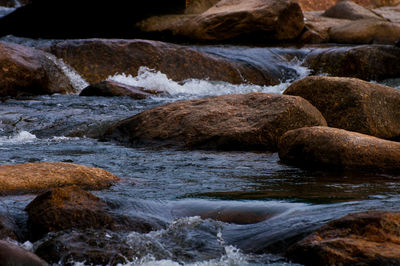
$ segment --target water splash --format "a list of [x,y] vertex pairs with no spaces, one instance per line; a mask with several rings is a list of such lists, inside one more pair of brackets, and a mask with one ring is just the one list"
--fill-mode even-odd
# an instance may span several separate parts
[[6,144],[7,143],[16,144],[20,144],[33,142],[38,139],[37,138],[35,135],[27,131],[21,131],[16,134],[12,136],[10,136],[0,137],[0,145]]
[[116,81],[125,84],[132,86],[138,86],[147,89],[166,92],[173,96],[180,95],[205,96],[217,96],[227,94],[241,94],[255,92],[282,93],[291,83],[284,83],[274,86],[262,86],[251,84],[240,84],[236,85],[225,82],[194,79],[191,79],[180,82],[173,81],[167,77],[167,75],[158,71],[143,66],[138,69],[138,75],[134,77],[132,75],[118,74],[108,77],[108,80]]

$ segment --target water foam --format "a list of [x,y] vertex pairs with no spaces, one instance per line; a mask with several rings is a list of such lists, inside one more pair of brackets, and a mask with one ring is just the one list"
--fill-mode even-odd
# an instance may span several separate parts
[[138,69],[138,75],[134,77],[131,75],[121,74],[117,74],[113,76],[109,76],[107,79],[132,86],[142,87],[146,89],[161,91],[166,92],[173,96],[179,95],[198,96],[215,96],[227,94],[241,94],[253,92],[265,92],[278,94],[283,92],[291,83],[284,83],[274,86],[262,86],[251,84],[231,84],[226,82],[194,79],[186,80],[182,82],[177,82],[168,78],[167,75],[158,71],[143,66]]
[[9,143],[14,144],[20,144],[33,142],[38,139],[37,138],[35,135],[27,131],[21,131],[16,134],[12,136],[8,136],[0,137],[0,145],[3,144]]

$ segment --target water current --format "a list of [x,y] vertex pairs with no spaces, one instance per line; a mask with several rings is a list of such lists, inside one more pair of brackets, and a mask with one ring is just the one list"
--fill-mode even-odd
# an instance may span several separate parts
[[[133,245],[138,251],[128,265],[294,265],[278,255],[292,242],[325,223],[350,213],[369,210],[397,210],[400,203],[399,186],[400,176],[340,171],[306,170],[281,164],[277,153],[259,152],[230,152],[140,148],[127,147],[95,140],[109,124],[156,106],[174,101],[218,95],[258,91],[262,92],[281,93],[294,81],[308,75],[310,70],[301,66],[302,58],[314,48],[262,48],[219,46],[203,46],[194,48],[210,53],[246,62],[282,74],[281,84],[274,86],[258,86],[250,84],[235,85],[223,82],[204,80],[171,81],[166,75],[143,66],[136,76],[117,74],[108,78],[124,83],[169,92],[168,96],[155,97],[138,101],[122,97],[80,97],[76,95],[57,95],[10,99],[0,104],[0,164],[12,164],[29,162],[52,161],[71,162],[105,169],[120,177],[122,181],[108,189],[95,193],[111,204],[114,212],[150,220],[156,220],[165,225],[162,229],[147,234],[131,233],[118,236],[120,240]],[[26,217],[23,209],[36,195],[1,197],[1,211],[20,217]],[[64,63],[64,68],[79,90],[85,85],[85,81]],[[386,81],[393,87],[399,87],[399,80]],[[85,264],[77,261],[76,266]]]

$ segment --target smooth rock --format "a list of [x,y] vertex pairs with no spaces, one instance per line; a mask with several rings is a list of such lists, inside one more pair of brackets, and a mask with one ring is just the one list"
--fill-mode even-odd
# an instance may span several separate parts
[[186,2],[187,4],[186,5],[185,14],[199,14],[204,12],[219,2],[221,0],[187,0]]
[[315,168],[330,167],[337,169],[354,169],[364,171],[370,170],[380,172],[400,172],[400,142],[389,141],[366,135],[341,129],[325,127],[308,127],[293,130],[286,132],[281,138],[279,144],[279,156],[282,162],[295,165]]
[[162,42],[141,40],[121,40],[89,39],[87,40],[69,40],[57,43],[50,48],[49,51],[62,59],[80,73],[88,82],[93,83],[100,82],[117,73],[124,73],[128,75],[136,76],[140,67],[143,66],[160,71],[165,74],[171,79],[176,81],[180,81],[192,78],[199,79],[206,79],[229,82],[235,84],[240,84],[246,82],[263,85],[274,84],[279,84],[279,77],[275,77],[271,74],[244,63],[231,60],[201,52],[191,48]]
[[[171,17],[167,17],[155,24],[153,18],[147,21],[143,21],[138,24],[141,29],[146,32],[154,32],[166,31],[171,32],[175,36],[183,36],[195,41],[232,41],[249,42],[249,40],[260,42],[265,40],[265,42],[284,41],[293,40],[300,35],[304,27],[303,15],[300,7],[297,1],[291,0],[222,0],[205,12],[193,17],[182,17],[179,23],[170,23]],[[166,24],[172,27],[165,27]]]
[[54,162],[42,162],[38,163],[30,163],[11,165],[0,165],[0,193],[8,195],[10,194],[33,193],[42,191],[53,188],[71,185],[76,185],[83,188],[92,189],[102,189],[108,187],[113,183],[119,180],[119,178],[104,170],[99,168],[89,167],[70,163]]
[[304,61],[304,65],[312,69],[314,74],[319,73],[326,73],[333,76],[346,77],[354,77],[369,81],[369,80],[373,80],[377,81],[392,78],[396,78],[400,76],[400,64],[397,62],[400,57],[400,49],[392,45],[373,45],[369,46],[361,46],[337,48],[332,48],[320,50],[318,49],[307,55]]
[[161,92],[145,90],[144,88],[131,86],[121,83],[114,81],[106,80],[108,81],[103,81],[98,83],[92,84],[85,88],[81,91],[80,96],[102,96],[106,97],[121,96],[129,97],[135,99],[144,99],[149,97],[153,95],[161,93]]
[[35,95],[61,93],[69,93],[75,91],[70,81],[59,66],[54,61],[54,56],[40,50],[15,44],[3,42],[0,41],[0,97]]
[[400,265],[400,213],[394,213],[379,211],[370,211],[361,213],[351,214],[329,223],[289,248],[286,254],[291,260],[307,265]]
[[326,121],[315,107],[300,97],[261,93],[249,93],[251,94],[227,95],[197,100],[180,101],[150,109],[139,114],[121,121],[110,127],[106,133],[105,138],[133,145],[175,145],[190,148],[234,150],[276,150],[278,140],[283,133],[291,129],[307,126],[326,125]]
[[394,44],[400,37],[400,24],[391,22],[377,20],[375,19],[368,19],[364,20],[359,20],[342,25],[333,27],[329,31],[330,41],[335,43],[356,44]]
[[351,1],[345,0],[346,1],[341,1],[339,2],[335,5],[326,10],[323,14],[323,16],[331,17],[335,18],[352,20],[369,19],[373,19],[382,20],[383,18],[371,10],[361,6]]
[[327,77],[323,76],[311,76],[295,82],[288,88],[283,94],[299,96],[307,100],[319,110],[325,118],[329,126],[349,130],[387,139],[400,139],[400,91],[393,88],[352,78]]
[[44,266],[48,265],[47,263],[36,255],[16,245],[6,241],[0,240],[0,264],[6,266]]

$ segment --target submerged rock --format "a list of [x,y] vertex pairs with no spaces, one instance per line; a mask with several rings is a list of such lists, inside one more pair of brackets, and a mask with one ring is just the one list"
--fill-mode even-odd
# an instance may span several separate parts
[[313,69],[313,73],[326,73],[333,76],[346,77],[353,77],[365,80],[381,80],[391,78],[396,78],[400,76],[400,65],[397,61],[400,56],[400,48],[390,45],[372,45],[370,46],[363,46],[336,48],[324,49],[323,50],[317,49],[310,53],[305,59],[304,65]]
[[88,82],[93,83],[100,82],[117,73],[124,73],[128,75],[136,76],[140,67],[143,66],[160,71],[165,74],[171,79],[176,81],[180,81],[192,78],[201,79],[206,79],[229,82],[234,84],[238,84],[246,82],[263,85],[271,85],[278,84],[280,77],[276,77],[267,72],[244,63],[231,60],[201,52],[191,48],[162,42],[141,40],[121,40],[89,39],[87,40],[69,40],[60,42],[50,47],[49,51],[62,59],[80,73]]
[[0,240],[0,261],[1,265],[10,266],[15,265],[28,266],[44,266],[48,265],[47,263],[36,255],[16,245],[6,241]]
[[190,148],[236,150],[276,150],[278,140],[282,134],[291,129],[307,126],[326,125],[326,121],[317,109],[308,102],[300,97],[279,95],[264,93],[251,93],[243,95],[227,95],[197,100],[180,101],[154,108],[119,122],[109,128],[106,134],[105,138],[135,145],[175,145]]
[[339,128],[387,139],[400,139],[400,91],[396,89],[385,86],[367,82],[358,79],[348,78],[311,76],[295,82],[283,93],[287,95],[293,95],[302,97],[307,100],[317,108],[322,113],[330,127]]
[[124,96],[129,97],[135,99],[144,99],[149,97],[153,95],[163,93],[159,91],[152,91],[139,87],[130,86],[122,83],[106,80],[108,81],[103,81],[98,83],[92,84],[82,90],[79,96],[103,96],[107,97],[118,96]]
[[326,167],[356,169],[364,171],[371,170],[381,172],[400,172],[400,142],[389,141],[358,133],[335,128],[323,127],[309,127],[292,130],[285,133],[280,140],[279,145],[279,156],[282,162],[297,165],[317,168]]
[[0,97],[5,97],[9,96],[13,97],[18,96],[35,95],[61,93],[68,93],[75,91],[70,81],[61,69],[54,61],[54,56],[43,51],[32,48],[10,43],[0,42]]
[[335,5],[326,10],[323,14],[323,16],[331,17],[335,18],[344,19],[354,20],[367,19],[373,19],[382,20],[383,18],[369,9],[368,9],[357,4],[351,1],[346,0],[344,1],[340,1]]
[[11,165],[0,165],[0,193],[5,194],[16,194],[37,192],[57,187],[72,185],[76,185],[83,188],[94,189],[102,189],[108,187],[114,182],[118,181],[119,178],[104,170],[99,168],[89,167],[75,164],[58,162],[41,162],[39,163],[30,163]]
[[400,265],[400,246],[399,242],[400,238],[400,214],[387,212],[374,211],[352,214],[329,223],[289,248],[286,254],[291,260],[307,265]]

